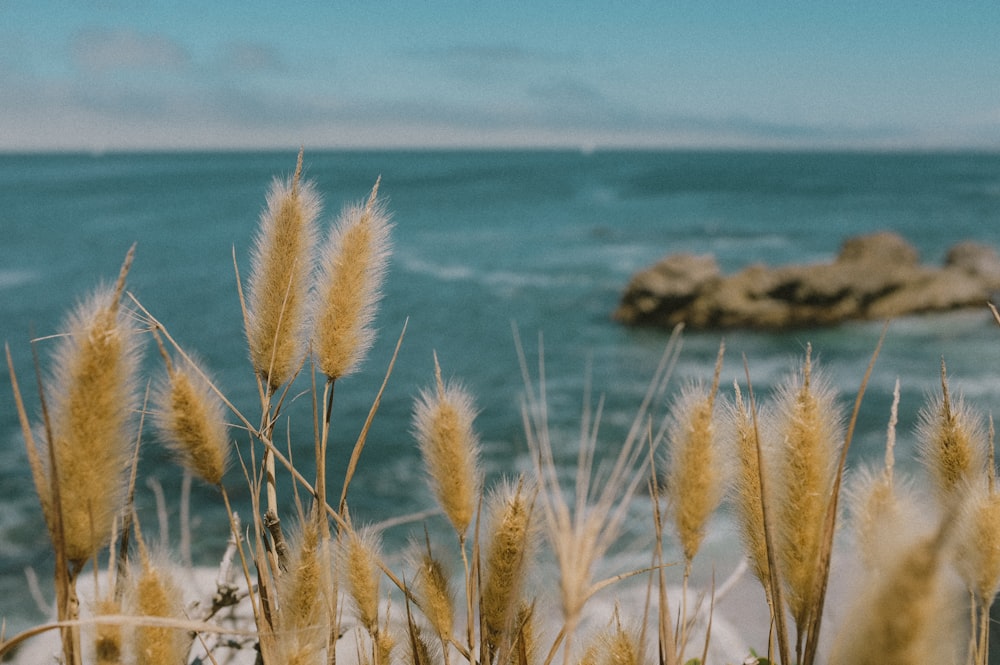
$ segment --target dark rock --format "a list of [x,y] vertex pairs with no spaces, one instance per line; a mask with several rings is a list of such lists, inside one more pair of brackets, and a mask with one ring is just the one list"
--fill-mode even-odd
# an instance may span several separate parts
[[613,317],[625,324],[670,327],[682,322],[693,328],[748,328],[771,329],[833,325],[847,320],[884,319],[910,314],[984,306],[993,294],[1000,292],[1000,259],[992,248],[967,241],[952,247],[942,268],[922,266],[916,249],[896,233],[883,232],[847,239],[833,263],[772,267],[756,264],[727,277],[721,274],[713,256],[671,255],[633,276]]

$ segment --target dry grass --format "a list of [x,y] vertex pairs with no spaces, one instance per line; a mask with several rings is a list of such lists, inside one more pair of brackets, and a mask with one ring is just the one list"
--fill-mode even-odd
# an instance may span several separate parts
[[[36,422],[28,415],[7,349],[14,399],[55,558],[58,620],[0,641],[0,660],[40,633],[59,630],[62,663],[132,663],[304,663],[540,665],[562,662],[676,665],[713,654],[713,589],[700,589],[705,601],[688,606],[690,572],[721,496],[730,496],[751,570],[763,588],[772,630],[746,636],[745,653],[730,653],[714,662],[737,663],[755,646],[776,663],[945,662],[987,664],[989,610],[1000,586],[1000,510],[991,443],[980,414],[952,395],[942,370],[942,392],[924,409],[919,438],[927,477],[904,478],[893,471],[899,389],[889,418],[886,463],[852,483],[851,512],[859,557],[870,574],[849,621],[823,628],[835,536],[843,540],[838,503],[851,435],[840,399],[824,380],[809,350],[778,391],[758,403],[747,368],[745,386],[735,382],[732,398],[720,393],[722,352],[704,388],[689,388],[673,400],[666,392],[682,339],[678,329],[669,341],[630,430],[610,460],[598,460],[602,399],[584,391],[575,478],[568,482],[556,463],[565,444],[550,433],[542,344],[537,372],[532,372],[517,338],[525,389],[521,411],[533,469],[515,481],[486,482],[479,468],[474,399],[457,381],[445,381],[435,355],[431,387],[414,399],[413,429],[438,508],[458,536],[415,546],[405,573],[393,570],[374,527],[361,528],[351,521],[348,490],[391,373],[393,359],[349,456],[337,503],[327,501],[327,445],[332,427],[334,385],[362,362],[375,335],[374,317],[388,255],[389,216],[374,188],[365,204],[346,208],[320,251],[317,242],[318,194],[302,177],[301,157],[293,176],[272,185],[256,241],[244,310],[251,366],[247,378],[259,382],[260,414],[245,414],[233,405],[204,368],[135,297],[132,310],[123,304],[130,254],[114,287],[101,289],[73,312],[53,344],[41,388],[45,406]],[[169,565],[148,555],[133,518],[134,458],[148,412],[158,434],[187,470],[216,486],[231,520],[228,549],[215,584],[203,589],[177,589]],[[289,385],[299,373],[310,374],[316,477],[306,478],[276,442],[276,423],[290,408]],[[645,508],[653,540],[646,569],[605,572],[601,566],[627,518]],[[136,358],[148,336],[160,346],[164,377],[148,405],[141,407]],[[646,579],[645,602],[590,619],[595,595],[612,593],[627,578]],[[112,571],[82,620],[75,586],[87,562]],[[276,487],[284,482],[296,490],[295,528],[288,539],[277,513]],[[896,533],[890,526],[914,514],[930,516],[928,529]],[[236,511],[225,488],[238,471],[245,486]],[[684,564],[682,596],[667,581],[673,563]],[[833,652],[819,652],[821,632],[837,633]],[[531,577],[537,560],[549,562],[553,575]],[[400,507],[431,516],[426,505]],[[964,605],[965,624],[950,619]],[[235,451],[239,469],[225,473]],[[868,375],[855,399],[855,419]],[[180,592],[201,594],[194,605]],[[731,461],[735,474],[719,473]]]

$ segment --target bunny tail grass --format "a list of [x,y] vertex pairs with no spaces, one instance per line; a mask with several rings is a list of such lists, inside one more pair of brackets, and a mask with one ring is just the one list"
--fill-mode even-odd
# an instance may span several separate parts
[[314,261],[312,255],[316,235],[315,222],[320,210],[320,199],[312,183],[301,181],[302,157],[301,151],[294,176],[289,180],[274,180],[267,196],[267,208],[261,215],[259,229],[253,247],[251,271],[248,282],[248,324],[247,335],[251,359],[254,369],[268,387],[273,391],[293,376],[304,353],[304,336],[308,297]]
[[[972,483],[968,487],[959,511],[952,556],[955,568],[974,600],[975,609],[971,629],[973,652],[972,663],[986,665],[990,660],[991,607],[1000,589],[1000,491],[992,464],[986,482]],[[990,433],[990,450],[992,459],[993,441],[993,429],[991,420]]]
[[791,375],[782,387],[778,399],[778,458],[775,464],[775,483],[770,486],[775,505],[776,551],[779,572],[783,580],[786,602],[800,632],[807,626],[813,612],[817,611],[818,576],[822,574],[819,566],[824,526],[835,479],[840,444],[843,440],[841,429],[842,414],[832,390],[812,366],[811,347],[807,349],[801,372]]
[[[101,289],[72,313],[54,355],[54,367],[47,391],[51,418],[51,451],[58,475],[61,520],[67,560],[82,562],[94,555],[109,542],[116,516],[121,509],[125,494],[126,474],[134,443],[133,415],[137,406],[135,383],[139,352],[136,333],[120,303],[121,287]],[[50,494],[41,497],[50,528],[54,528]]]
[[923,407],[919,414],[918,437],[920,458],[932,478],[941,506],[952,508],[957,505],[967,484],[982,482],[987,478],[987,439],[981,418],[965,404],[960,395],[956,400],[949,392],[945,363],[941,362],[941,395],[936,397]]
[[[136,564],[131,583],[131,612],[138,616],[184,619],[182,595],[174,581],[167,565],[152,561],[145,548],[141,548],[140,561]],[[172,627],[140,624],[136,626],[134,636],[135,665],[158,665],[186,662],[191,643],[186,630]]]
[[454,597],[450,588],[448,571],[440,559],[431,551],[429,542],[426,548],[420,548],[420,553],[413,556],[416,572],[413,588],[422,610],[429,623],[441,642],[445,650],[453,632],[455,609]]
[[487,519],[485,556],[483,560],[483,584],[481,592],[481,611],[487,647],[494,653],[501,645],[504,638],[515,627],[514,623],[520,604],[522,589],[534,550],[537,530],[532,515],[535,490],[524,487],[524,481],[516,483],[505,482],[491,492],[487,502]]
[[983,482],[970,486],[961,509],[954,539],[955,545],[955,566],[959,574],[968,587],[975,595],[980,606],[990,607],[1000,588],[1000,491]]
[[738,384],[734,383],[734,402],[728,409],[728,416],[733,424],[733,435],[735,439],[737,466],[733,481],[733,502],[738,522],[739,531],[746,553],[754,574],[767,592],[770,588],[770,573],[762,502],[761,475],[758,452],[759,443],[755,420],[743,398]]
[[300,532],[291,538],[288,570],[277,580],[278,610],[276,624],[276,640],[279,651],[302,658],[309,654],[317,655],[325,648],[328,636],[330,611],[334,603],[330,563],[326,546],[320,539],[318,522],[314,519],[306,519],[301,523]]
[[462,541],[475,513],[480,484],[480,476],[478,468],[479,442],[473,426],[476,411],[471,395],[458,384],[446,384],[442,379],[436,353],[434,357],[436,386],[434,390],[423,390],[415,403],[413,417],[413,430],[421,451],[432,488],[441,507]]
[[869,571],[880,570],[895,553],[893,546],[907,538],[915,538],[906,531],[918,531],[920,510],[914,489],[904,476],[901,480],[894,471],[895,459],[896,427],[899,411],[899,380],[894,391],[886,438],[885,465],[880,469],[863,467],[857,474],[846,491],[847,505],[853,521],[855,542],[860,562]]
[[634,628],[623,625],[617,607],[610,625],[596,634],[585,651],[581,661],[581,665],[640,665],[646,661],[642,643],[639,638],[640,631]]
[[357,619],[372,636],[377,636],[379,625],[378,621],[379,585],[381,577],[380,562],[380,540],[376,532],[369,528],[358,530],[349,530],[342,532],[340,543],[340,570],[346,579],[347,589],[352,599]]
[[229,462],[230,448],[225,419],[225,408],[221,400],[206,379],[204,370],[196,367],[194,359],[183,359],[179,365],[168,364],[165,377],[158,386],[153,399],[154,406],[153,421],[162,440],[174,451],[185,468],[212,485],[220,485]]
[[[97,623],[93,630],[93,662],[97,665],[120,665],[123,661],[124,638],[122,626],[115,623]],[[96,602],[94,606],[94,616],[122,614],[121,604],[113,598],[105,598]]]
[[342,212],[321,251],[318,302],[313,347],[320,370],[331,380],[347,376],[355,370],[372,345],[375,335],[372,327],[390,252],[390,220],[384,205],[375,199],[379,185],[377,181],[365,206],[350,206]]
[[704,537],[708,520],[720,502],[724,491],[724,475],[722,471],[722,455],[718,449],[717,430],[714,407],[724,348],[720,348],[713,387],[689,386],[683,390],[670,411],[671,423],[668,436],[668,457],[666,486],[677,532],[688,564],[694,559]]
[[922,539],[897,554],[890,568],[873,576],[836,638],[829,660],[830,665],[907,665],[920,662],[960,662],[953,651],[959,623],[956,611],[960,594],[949,588],[943,568],[944,531],[934,536]]

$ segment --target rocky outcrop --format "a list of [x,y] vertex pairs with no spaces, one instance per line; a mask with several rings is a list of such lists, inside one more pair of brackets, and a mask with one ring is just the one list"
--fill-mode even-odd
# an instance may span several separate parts
[[886,319],[912,314],[944,311],[970,307],[982,307],[1000,291],[1000,259],[993,248],[966,241],[951,248],[942,267],[922,266],[916,249],[896,233],[883,232],[847,239],[833,263],[771,267],[755,263],[732,275],[723,275],[712,255],[674,254],[632,276],[613,318],[627,325],[671,327],[681,322],[694,329],[731,328],[777,329],[833,325],[847,320]]

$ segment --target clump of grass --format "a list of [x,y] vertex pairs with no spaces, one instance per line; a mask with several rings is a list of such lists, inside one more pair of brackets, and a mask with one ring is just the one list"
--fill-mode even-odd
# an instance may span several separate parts
[[994,489],[979,487],[967,498],[961,514],[956,536],[955,566],[972,595],[976,620],[972,621],[974,663],[987,664],[989,659],[990,611],[1000,587],[1000,496]]
[[[261,411],[256,425],[226,398],[192,354],[180,348],[159,321],[132,296],[161,349],[167,374],[152,396],[153,425],[187,470],[218,487],[230,520],[229,543],[211,600],[184,608],[165,559],[150,557],[132,520],[136,446],[143,427],[135,428],[136,390],[138,334],[121,304],[130,255],[114,288],[102,290],[71,316],[45,386],[41,426],[32,427],[11,370],[12,386],[40,499],[56,552],[59,621],[38,630],[63,629],[63,662],[82,665],[74,582],[86,563],[106,555],[109,572],[132,558],[131,593],[122,602],[111,588],[93,606],[93,661],[187,663],[192,637],[228,631],[265,664],[332,663],[343,657],[368,665],[393,664],[550,665],[556,660],[628,665],[649,661],[647,635],[655,627],[659,665],[680,664],[698,609],[689,617],[686,591],[710,518],[725,490],[727,456],[737,461],[731,493],[750,567],[764,588],[773,626],[766,639],[770,663],[811,665],[824,655],[830,663],[912,662],[968,656],[976,665],[987,662],[989,610],[1000,586],[1000,510],[994,465],[977,413],[952,398],[942,370],[942,396],[923,411],[921,453],[945,527],[897,538],[887,524],[909,520],[918,488],[893,474],[899,390],[894,391],[884,468],[863,472],[852,496],[858,549],[871,575],[831,654],[816,655],[838,517],[837,502],[852,426],[842,427],[842,409],[807,351],[803,362],[763,408],[758,408],[747,370],[745,399],[737,382],[732,405],[721,402],[722,348],[710,386],[685,388],[666,419],[658,412],[680,347],[679,330],[672,336],[629,430],[609,462],[598,461],[603,398],[593,399],[587,379],[572,488],[557,466],[562,444],[549,431],[543,350],[535,384],[514,331],[525,387],[521,411],[533,468],[523,477],[490,485],[481,475],[473,396],[456,381],[445,382],[435,353],[433,385],[415,400],[412,424],[435,499],[456,535],[464,569],[454,576],[443,562],[456,541],[432,542],[429,529],[411,561],[412,577],[400,580],[383,558],[378,529],[353,526],[346,494],[393,366],[394,356],[350,454],[337,505],[327,503],[327,445],[333,425],[333,384],[356,370],[375,338],[373,318],[389,253],[389,216],[374,186],[366,204],[345,208],[314,266],[319,198],[315,186],[302,180],[301,153],[293,178],[273,183],[255,245],[245,324]],[[312,360],[311,402],[316,471],[314,482],[306,479],[288,454],[274,444],[278,414],[296,407],[291,381]],[[600,580],[598,570],[631,510],[649,508],[655,538],[648,571],[624,571]],[[594,596],[639,572],[651,572],[641,619],[613,613],[597,637],[584,615]],[[665,483],[683,569],[684,599],[676,617],[671,614],[659,489],[659,445],[669,442]],[[250,442],[238,450],[253,526],[244,532],[224,486],[231,446],[228,427]],[[278,482],[292,482],[299,525],[286,542],[276,513]],[[952,622],[955,571],[972,599],[969,634]],[[559,576],[527,583],[543,534]],[[243,601],[253,618],[233,628],[219,613]],[[708,622],[701,662],[710,651],[714,590],[707,599]],[[6,639],[0,633],[0,659],[31,634]],[[221,639],[200,660],[224,662]],[[405,624],[385,600],[402,596]],[[788,648],[787,614],[796,624],[795,650]],[[650,502],[640,501],[639,484],[650,483]],[[573,641],[583,636],[591,646],[579,655]],[[355,630],[342,630],[343,617],[353,617]],[[438,638],[432,646],[421,631],[429,629]],[[465,635],[455,634],[464,610]],[[394,588],[382,593],[383,576]],[[128,556],[138,541],[138,559]]]
[[854,482],[849,495],[850,511],[853,517],[855,538],[861,562],[870,570],[880,569],[885,559],[892,560],[885,553],[887,541],[893,541],[895,536],[906,538],[906,534],[897,534],[903,525],[909,526],[911,530],[920,521],[914,519],[916,511],[908,484],[898,482],[895,471],[895,448],[900,388],[898,379],[895,386],[887,434],[884,464],[881,469],[863,468]]
[[[586,604],[608,581],[595,583],[593,579],[595,566],[615,541],[624,520],[629,503],[644,475],[649,461],[644,460],[642,443],[647,432],[650,406],[655,395],[660,394],[670,374],[679,344],[679,337],[675,335],[670,340],[628,434],[619,447],[617,455],[603,475],[599,485],[592,486],[593,464],[602,408],[599,401],[595,414],[591,412],[589,389],[586,394],[581,422],[576,475],[572,506],[566,500],[557,472],[548,420],[543,352],[539,350],[538,391],[532,388],[533,383],[524,352],[516,338],[526,391],[522,401],[522,415],[529,448],[533,457],[543,531],[553,551],[559,570],[560,603],[564,622],[561,633],[564,664],[570,662],[574,635]],[[647,441],[650,451],[654,453],[663,437],[662,433]],[[550,663],[560,645],[556,642],[545,662]]]
[[[133,452],[136,395],[135,386],[139,352],[138,336],[121,301],[134,255],[134,247],[129,250],[114,286],[100,288],[72,312],[65,324],[65,332],[59,336],[48,381],[42,384],[42,424],[33,429],[21,396],[8,347],[7,360],[15,402],[24,437],[32,476],[55,552],[56,609],[59,620],[71,623],[62,627],[63,654],[66,661],[75,665],[80,659],[80,631],[73,623],[80,614],[75,582],[83,566],[110,542],[126,496],[127,468]],[[45,446],[40,451],[35,433]]]

